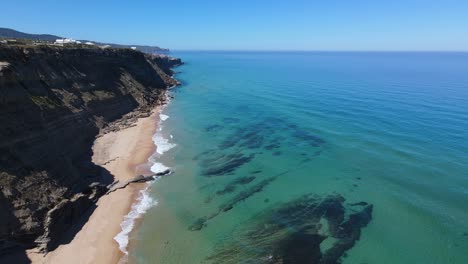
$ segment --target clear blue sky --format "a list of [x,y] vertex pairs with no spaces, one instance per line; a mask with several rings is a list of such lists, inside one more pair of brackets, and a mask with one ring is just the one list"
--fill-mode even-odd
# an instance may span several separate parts
[[136,0],[132,1],[106,0],[55,1],[49,0],[4,0],[0,6],[0,27],[8,27],[31,33],[49,33],[77,39],[88,39],[105,42],[157,45],[173,49],[295,50],[468,50],[468,0],[324,0],[314,1],[286,0],[280,1],[268,0],[240,0],[236,1],[196,0],[187,1],[175,0]]

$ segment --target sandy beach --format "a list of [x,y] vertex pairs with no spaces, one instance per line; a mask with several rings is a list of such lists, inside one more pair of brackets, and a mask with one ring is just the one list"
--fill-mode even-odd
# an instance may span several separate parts
[[[123,255],[114,238],[121,230],[120,226],[125,216],[129,211],[139,191],[145,187],[145,183],[136,183],[111,193],[100,198],[97,203],[97,207],[84,225],[69,243],[63,244],[53,251],[44,256],[31,250],[27,253],[32,263],[117,263]],[[145,173],[141,165],[147,163],[148,159],[155,150],[155,146],[151,138],[156,131],[159,118],[159,107],[152,112],[151,116],[138,119],[135,125],[118,131],[108,133],[96,139],[93,148],[93,162],[105,168],[114,176],[115,180],[124,181],[128,180],[139,174]]]

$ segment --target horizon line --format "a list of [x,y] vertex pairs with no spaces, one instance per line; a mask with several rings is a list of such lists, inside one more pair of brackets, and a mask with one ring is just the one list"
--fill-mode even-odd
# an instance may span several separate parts
[[399,53],[397,52],[406,53],[410,53],[408,52],[417,53],[468,53],[468,50],[344,50],[346,49],[340,50],[325,50],[315,49],[305,50],[271,49],[173,49],[169,48],[169,52],[175,52],[179,51],[184,52],[188,51],[193,52],[355,52],[357,53],[362,52],[371,53],[369,52],[382,53]]

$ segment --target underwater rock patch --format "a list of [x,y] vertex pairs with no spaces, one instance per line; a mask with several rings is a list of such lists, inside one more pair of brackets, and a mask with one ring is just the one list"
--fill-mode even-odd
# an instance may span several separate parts
[[296,137],[296,138],[301,140],[302,142],[307,144],[313,147],[319,147],[325,143],[325,140],[317,136],[313,135],[308,132],[299,130],[297,130],[292,133],[292,136]]
[[[356,208],[345,208],[345,198],[336,194],[323,197],[309,194],[271,209],[266,210],[248,221],[233,232],[233,236],[217,247],[214,254],[207,258],[207,263],[246,263],[309,264],[313,263],[322,264],[332,264],[339,263],[349,249],[353,247],[360,238],[362,229],[371,221],[373,207],[369,204]],[[331,243],[327,243],[328,247],[321,244],[326,240]]]
[[265,179],[245,190],[240,192],[236,195],[229,201],[225,204],[221,205],[219,209],[224,212],[231,210],[234,206],[238,203],[263,190],[264,187],[268,185],[277,178],[275,177],[271,177],[266,179]]
[[238,168],[244,164],[250,162],[254,158],[255,154],[246,155],[239,153],[231,154],[226,155],[222,154],[216,157],[212,158],[205,159],[202,164],[205,168],[202,173],[202,175],[209,177],[225,175],[234,171]]
[[204,151],[200,153],[199,153],[192,158],[192,160],[197,161],[195,160],[199,160],[199,159],[208,155],[211,155],[216,154],[217,150],[215,149],[210,149],[205,151]]
[[260,147],[263,143],[264,137],[259,134],[263,131],[255,126],[253,127],[239,128],[230,136],[229,136],[217,146],[221,149],[224,149],[233,147],[237,145],[241,147],[256,148]]
[[264,147],[265,150],[272,150],[280,147],[280,145],[275,143],[274,144],[270,144]]
[[240,202],[245,200],[255,194],[263,190],[263,189],[277,178],[277,176],[271,177],[263,180],[256,184],[241,192],[240,192],[227,202],[220,206],[216,212],[208,216],[201,217],[194,221],[194,223],[187,228],[191,231],[198,231],[205,227],[206,227],[208,221],[216,217],[222,213],[226,212],[234,208],[235,205]]
[[348,205],[353,206],[364,206],[368,205],[368,203],[363,201],[355,203],[351,203]]
[[260,148],[262,145],[264,141],[264,137],[261,135],[253,134],[255,135],[251,135],[247,138],[238,146],[243,147],[250,149],[253,149]]
[[209,132],[218,130],[222,128],[222,126],[217,124],[213,124],[215,125],[210,125],[206,127],[205,126],[205,131]]
[[253,176],[244,176],[246,177],[241,177],[237,178],[226,185],[223,189],[216,192],[217,195],[223,195],[228,193],[232,193],[236,189],[237,185],[245,185],[253,181],[257,177]]

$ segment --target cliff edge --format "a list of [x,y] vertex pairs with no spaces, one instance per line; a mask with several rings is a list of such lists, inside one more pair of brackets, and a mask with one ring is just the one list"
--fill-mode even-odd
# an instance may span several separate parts
[[145,113],[164,100],[165,88],[178,84],[172,76],[171,67],[181,64],[180,60],[164,56],[149,55],[128,49],[82,49],[51,47],[22,47],[0,46],[0,254],[19,247],[26,248],[37,247],[44,252],[53,249],[64,232],[86,211],[93,207],[97,199],[107,191],[107,185],[114,179],[107,171],[91,162],[92,146],[96,136],[111,122],[134,110]]

